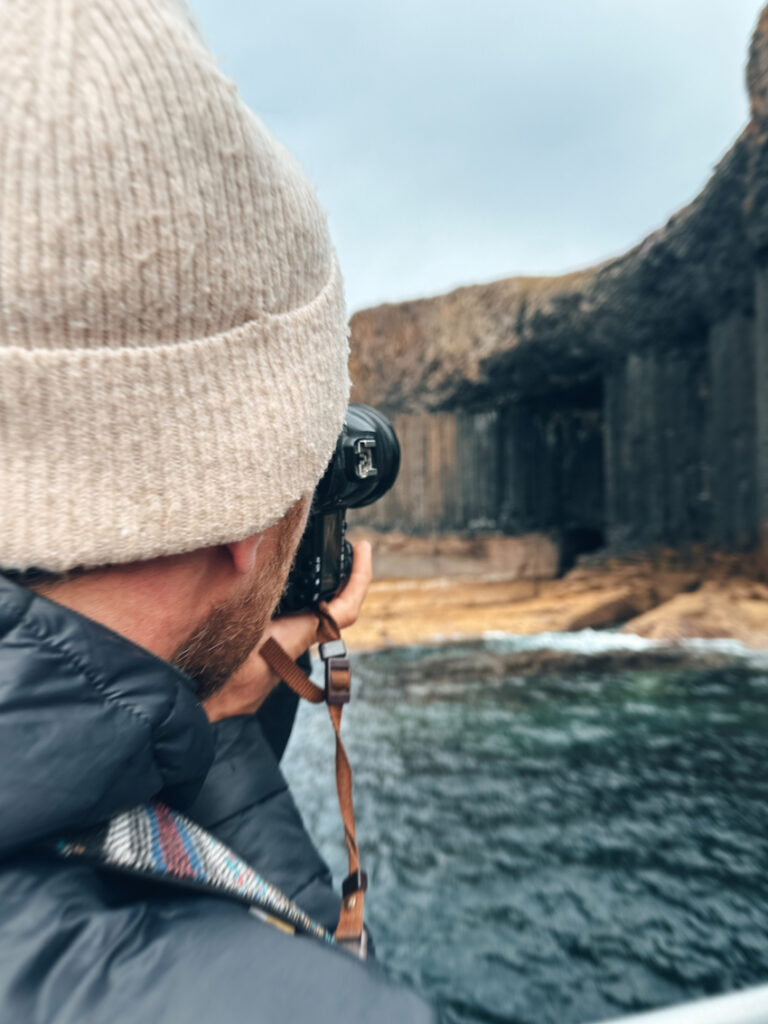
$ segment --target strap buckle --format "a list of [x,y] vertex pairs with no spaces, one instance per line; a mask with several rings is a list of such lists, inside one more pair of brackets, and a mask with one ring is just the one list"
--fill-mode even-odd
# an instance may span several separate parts
[[357,870],[348,875],[342,884],[342,895],[344,899],[360,891],[365,892],[368,887],[368,878],[366,872],[358,868]]
[[339,639],[328,641],[319,645],[319,653],[325,665],[325,701],[330,706],[342,706],[349,703],[351,694],[351,670],[346,648],[343,640]]
[[351,690],[351,679],[350,664],[348,658],[329,658],[325,664],[325,701],[330,706],[343,706],[350,702]]

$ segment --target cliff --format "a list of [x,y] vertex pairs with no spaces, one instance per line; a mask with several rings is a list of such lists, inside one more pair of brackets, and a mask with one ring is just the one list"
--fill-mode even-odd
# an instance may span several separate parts
[[402,475],[392,493],[355,520],[376,530],[423,534],[485,531],[516,535],[548,533],[559,543],[566,566],[580,553],[605,546],[617,552],[705,544],[727,549],[753,549],[768,533],[768,7],[761,13],[750,50],[747,74],[751,120],[696,199],[626,254],[591,269],[557,278],[519,278],[459,289],[445,296],[369,309],[351,320],[353,399],[373,403],[393,415],[404,442]]
[[592,379],[601,363],[618,352],[695,344],[707,329],[737,309],[749,317],[754,309],[752,252],[746,236],[745,206],[752,132],[746,132],[719,165],[701,196],[624,256],[588,270],[554,278],[517,278],[462,288],[435,298],[382,306],[356,313],[351,320],[353,399],[381,406],[391,412],[437,411],[471,407],[499,398],[510,400],[545,395]]

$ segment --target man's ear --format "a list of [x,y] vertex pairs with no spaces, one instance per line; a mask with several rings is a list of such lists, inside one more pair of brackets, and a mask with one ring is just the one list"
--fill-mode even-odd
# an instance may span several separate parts
[[256,564],[258,548],[266,535],[262,532],[239,541],[224,545],[229,551],[236,574],[248,574],[253,570]]

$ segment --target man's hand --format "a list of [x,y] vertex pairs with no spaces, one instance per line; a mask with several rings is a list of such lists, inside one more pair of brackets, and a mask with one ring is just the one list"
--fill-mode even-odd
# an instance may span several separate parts
[[[319,622],[317,616],[311,613],[303,613],[298,615],[284,616],[273,620],[261,641],[244,663],[230,678],[221,690],[202,703],[211,722],[228,717],[255,712],[279,681],[279,677],[273,672],[259,653],[260,647],[269,636],[273,637],[293,659],[297,658],[320,639],[318,635]],[[328,609],[341,629],[352,626],[357,620],[372,577],[372,556],[370,543],[361,540],[354,548],[353,566],[349,580],[341,593],[328,604]]]

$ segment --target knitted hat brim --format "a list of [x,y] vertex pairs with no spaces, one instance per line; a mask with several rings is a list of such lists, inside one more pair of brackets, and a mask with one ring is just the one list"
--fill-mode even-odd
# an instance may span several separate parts
[[278,520],[300,496],[312,490],[325,469],[343,423],[349,392],[346,312],[336,259],[326,286],[310,303],[284,314],[266,314],[230,331],[187,342],[138,347],[75,349],[0,348],[0,567],[10,569],[40,568],[52,571],[142,560],[237,540],[263,530]]

